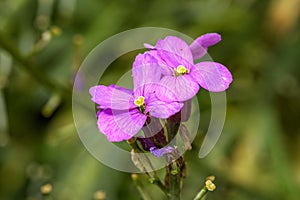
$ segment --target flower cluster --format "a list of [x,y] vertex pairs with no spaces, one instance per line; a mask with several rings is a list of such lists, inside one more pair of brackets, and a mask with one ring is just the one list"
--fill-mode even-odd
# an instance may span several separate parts
[[[157,133],[161,133],[163,129],[158,119],[170,119],[185,109],[187,102],[195,96],[201,87],[212,92],[220,92],[226,90],[232,81],[232,76],[228,69],[220,63],[207,61],[196,63],[196,60],[202,57],[206,54],[208,47],[218,43],[221,39],[220,35],[215,33],[209,33],[199,37],[190,45],[178,37],[172,36],[168,36],[164,39],[159,39],[155,46],[148,44],[144,45],[148,49],[145,53],[137,55],[132,67],[132,74],[134,86],[133,90],[114,85],[107,86],[101,85],[93,86],[89,91],[92,97],[92,101],[98,104],[97,122],[100,132],[104,133],[109,141],[114,142],[118,142],[132,138],[142,129],[144,132],[144,138],[141,142],[146,150],[150,151],[157,156],[161,156],[165,152],[169,152],[173,149],[167,146],[164,150],[158,149],[166,145],[166,139],[162,137],[162,144],[156,143],[146,138],[152,138]],[[149,129],[156,129],[156,131],[149,131]]]

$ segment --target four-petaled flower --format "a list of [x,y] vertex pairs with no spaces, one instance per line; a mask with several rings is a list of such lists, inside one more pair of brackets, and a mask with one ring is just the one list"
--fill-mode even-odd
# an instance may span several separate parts
[[232,76],[228,69],[220,63],[207,61],[201,62],[194,64],[194,59],[201,57],[206,53],[207,47],[216,43],[221,39],[216,35],[205,35],[200,37],[189,46],[186,42],[179,38],[174,36],[168,36],[163,40],[160,39],[155,46],[147,45],[144,45],[150,49],[149,53],[155,57],[158,61],[159,66],[161,66],[163,76],[160,81],[156,93],[157,97],[164,101],[170,102],[174,101],[174,93],[178,101],[185,101],[190,99],[196,95],[199,89],[199,85],[208,91],[219,92],[226,90],[232,81]]
[[156,59],[148,53],[143,54],[139,54],[134,62],[132,71],[134,86],[134,90],[130,90],[122,87],[118,87],[114,85],[108,86],[99,85],[92,87],[89,91],[92,96],[92,101],[100,105],[98,107],[99,110],[97,114],[98,118],[97,124],[100,131],[105,134],[109,141],[116,142],[129,139],[138,133],[138,132],[145,124],[147,117],[151,116],[159,118],[165,119],[178,112],[179,112],[183,104],[177,101],[175,101],[168,103],[157,98],[155,92],[157,92],[157,87],[161,77],[161,67],[159,67]]

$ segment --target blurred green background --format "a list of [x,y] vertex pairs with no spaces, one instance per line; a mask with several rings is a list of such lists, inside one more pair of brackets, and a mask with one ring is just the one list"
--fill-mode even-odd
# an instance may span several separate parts
[[[144,0],[112,1],[90,0],[86,1],[72,0],[0,0],[0,200],[15,199],[37,200],[41,199],[76,200],[99,199],[103,190],[107,199],[141,199],[138,194],[129,174],[113,170],[100,163],[89,154],[78,137],[72,117],[71,100],[72,79],[82,60],[98,43],[115,34],[132,28],[149,26],[170,28],[195,38],[200,35],[209,32],[219,32],[222,36],[222,41],[208,50],[214,61],[223,63],[231,70],[234,80],[227,94],[227,116],[223,134],[211,153],[204,159],[197,158],[201,142],[210,120],[210,101],[208,92],[202,90],[198,96],[201,112],[201,120],[198,134],[193,143],[193,149],[185,155],[187,163],[187,177],[184,181],[182,199],[192,199],[202,186],[206,176],[215,175],[217,189],[208,195],[208,199],[258,200],[277,199],[297,200],[300,196],[300,59],[300,0],[200,0],[174,1]],[[104,77],[108,82],[122,75],[125,66],[127,71],[134,58],[132,53],[121,62],[114,63],[113,71]],[[153,199],[163,199],[162,193],[154,186],[149,183],[147,187]],[[44,197],[41,193],[41,187],[44,192],[51,190],[50,195]]]

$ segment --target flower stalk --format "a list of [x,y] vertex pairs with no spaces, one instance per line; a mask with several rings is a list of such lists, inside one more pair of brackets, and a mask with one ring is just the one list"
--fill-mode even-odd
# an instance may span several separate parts
[[175,160],[174,162],[167,167],[167,172],[169,180],[168,179],[169,189],[169,199],[172,200],[180,200],[181,184],[181,179],[180,168],[176,162]]

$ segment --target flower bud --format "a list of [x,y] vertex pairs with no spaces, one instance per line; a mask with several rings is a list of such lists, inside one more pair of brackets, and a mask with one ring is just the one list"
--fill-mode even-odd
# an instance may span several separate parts
[[216,188],[215,184],[210,180],[207,180],[205,183],[205,185],[207,189],[207,190],[212,191],[214,191]]

